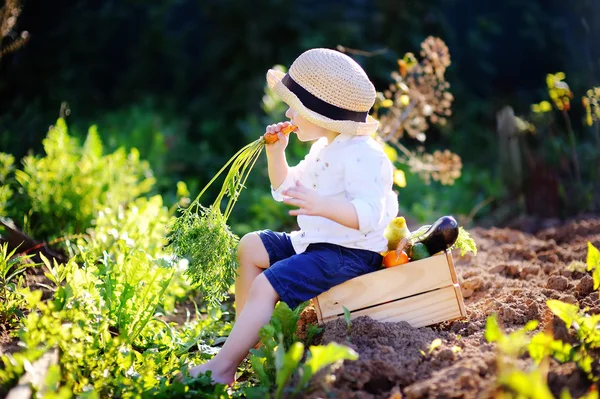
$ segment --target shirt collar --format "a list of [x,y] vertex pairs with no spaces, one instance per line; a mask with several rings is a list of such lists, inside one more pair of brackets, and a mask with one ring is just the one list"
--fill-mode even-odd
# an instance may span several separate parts
[[355,136],[347,134],[338,134],[340,135],[336,136],[332,142],[326,145],[326,147],[332,146],[333,145],[337,145],[341,143],[346,142],[350,140],[355,137]]

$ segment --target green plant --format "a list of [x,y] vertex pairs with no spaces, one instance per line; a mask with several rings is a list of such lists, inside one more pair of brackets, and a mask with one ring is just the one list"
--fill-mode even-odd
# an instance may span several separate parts
[[459,234],[455,243],[451,248],[453,249],[455,248],[460,249],[462,257],[468,252],[472,252],[476,257],[477,253],[477,247],[475,241],[470,237],[470,233],[461,226],[459,228]]
[[487,318],[486,324],[485,337],[488,342],[495,342],[498,348],[497,361],[497,381],[500,387],[504,388],[504,393],[513,393],[516,397],[529,398],[552,399],[554,398],[547,385],[545,373],[535,367],[529,371],[523,371],[516,367],[511,359],[516,359],[527,352],[530,339],[528,333],[537,328],[538,322],[537,320],[530,321],[521,329],[514,331],[507,335],[503,333],[497,321],[495,314]]
[[348,331],[350,331],[351,325],[351,314],[349,310],[344,306],[342,306],[344,314],[344,319],[347,325],[348,329]]
[[6,215],[8,203],[12,196],[13,192],[9,184],[8,180],[8,176],[13,172],[14,168],[14,158],[12,155],[0,152],[0,215]]
[[[576,306],[556,300],[550,300],[546,303],[552,312],[565,322],[566,326],[575,330],[575,344],[570,344],[559,340],[555,340],[550,332],[545,331],[529,336],[529,332],[533,331],[538,325],[537,320],[530,321],[524,327],[509,334],[504,334],[499,326],[495,314],[487,318],[485,337],[488,342],[496,342],[498,346],[497,366],[498,370],[498,383],[508,391],[527,398],[554,398],[547,385],[548,361],[549,356],[562,363],[573,362],[586,374],[591,384],[596,383],[600,378],[597,365],[600,361],[598,357],[598,350],[600,346],[600,315],[588,315]],[[514,360],[528,354],[534,362],[528,370],[524,371],[516,367]],[[565,389],[561,394],[561,398],[571,398],[569,392]],[[595,398],[595,392],[592,388],[586,398]]]
[[561,345],[550,343],[549,350],[549,354],[556,358],[562,362],[573,361],[588,377],[592,381],[600,381],[600,375],[598,367],[600,361],[597,354],[600,349],[600,315],[590,315],[579,309],[577,305],[573,305],[556,300],[548,300],[547,304],[551,311],[563,321],[568,329],[574,328],[576,337],[576,344],[572,346],[566,342]]
[[600,251],[596,248],[595,248],[591,242],[588,242],[588,250],[586,262],[587,266],[587,271],[591,271],[593,279],[594,284],[593,288],[597,290],[600,288]]
[[54,237],[62,234],[69,235],[83,232],[92,225],[95,218],[101,210],[108,208],[115,209],[149,191],[154,183],[154,179],[146,161],[139,160],[139,153],[135,148],[128,153],[122,148],[111,154],[103,155],[103,148],[95,126],[90,127],[85,143],[81,146],[69,135],[66,123],[60,118],[43,141],[46,157],[28,156],[23,159],[23,170],[16,170],[15,177],[20,186],[19,191],[24,197],[20,199],[18,208],[12,210],[13,219],[26,215],[25,224],[30,235],[37,237]]
[[260,383],[259,387],[249,388],[246,392],[249,398],[272,398],[293,397],[301,393],[307,386],[310,380],[319,370],[344,360],[355,360],[359,357],[351,348],[335,343],[331,343],[325,346],[311,346],[304,363],[301,363],[304,353],[304,344],[299,341],[295,332],[301,311],[306,305],[305,303],[292,311],[285,303],[281,302],[277,306],[269,324],[261,328],[259,333],[261,346],[259,349],[252,349],[250,359],[251,363]]
[[6,326],[10,326],[19,318],[24,317],[21,309],[25,301],[19,291],[23,286],[23,280],[21,274],[30,266],[35,266],[35,263],[25,263],[32,255],[25,255],[15,256],[17,248],[9,251],[8,243],[0,243],[0,323]]
[[530,134],[525,135],[525,139],[520,139],[528,166],[530,180],[540,179],[540,173],[550,173],[559,182],[552,195],[562,201],[561,215],[567,215],[589,210],[596,210],[600,206],[594,193],[600,183],[600,170],[597,165],[600,158],[600,140],[598,118],[599,113],[598,100],[600,89],[590,88],[581,99],[584,115],[582,123],[593,131],[593,138],[583,134],[585,130],[573,118],[573,113],[580,111],[573,108],[579,102],[572,102],[574,95],[566,80],[564,71],[546,75],[547,99],[531,106],[531,112],[528,118],[531,122],[524,122],[525,128],[520,130]]
[[[113,259],[108,255],[98,263],[82,254],[82,267],[73,261],[63,265],[43,259],[49,271],[46,275],[55,285],[52,300],[41,302],[41,291],[32,292],[26,288],[20,290],[29,313],[23,320],[19,335],[24,347],[24,352],[1,356],[0,385],[11,385],[24,371],[26,363],[34,360],[50,348],[58,347],[61,353],[59,366],[61,371],[60,386],[69,388],[74,393],[91,395],[95,392],[98,397],[142,397],[148,391],[156,395],[163,391],[170,392],[175,388],[169,383],[170,375],[181,371],[187,361],[198,356],[188,353],[187,342],[200,343],[215,333],[223,334],[223,324],[211,317],[191,323],[181,332],[154,317],[154,309],[164,298],[172,270],[163,268],[140,250],[122,248],[123,252]],[[200,382],[194,383],[196,393],[201,388],[208,392],[218,390]]]

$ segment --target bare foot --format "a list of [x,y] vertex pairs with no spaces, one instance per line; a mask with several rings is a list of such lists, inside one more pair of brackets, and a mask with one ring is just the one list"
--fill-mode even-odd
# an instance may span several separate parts
[[191,377],[195,378],[199,375],[204,373],[209,370],[211,370],[211,378],[215,383],[219,383],[229,385],[233,385],[235,382],[235,371],[231,372],[231,373],[218,370],[214,367],[212,360],[205,363],[195,367],[189,369],[189,373]]

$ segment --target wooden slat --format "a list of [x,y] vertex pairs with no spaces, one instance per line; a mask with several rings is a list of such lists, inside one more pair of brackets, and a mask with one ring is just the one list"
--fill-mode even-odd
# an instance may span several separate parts
[[458,283],[454,284],[455,294],[460,310],[462,318],[463,317],[467,317],[466,306],[465,308],[464,300],[462,294],[461,289]]
[[[455,293],[455,286],[453,285],[448,287],[425,293],[408,298],[402,299],[351,313],[351,319],[362,316],[369,316],[376,320],[384,322],[391,322],[406,321],[413,327],[417,328],[455,319],[462,317],[461,310],[458,304]],[[333,316],[323,320],[326,322],[341,316]]]
[[318,296],[318,302],[323,320],[327,319],[332,316],[343,314],[343,306],[353,311],[440,288],[451,286],[453,283],[446,257],[443,252],[432,257],[360,276],[332,288],[328,291]]
[[316,297],[312,299],[315,310],[317,315],[318,323],[319,325],[323,324],[323,318],[318,297]]
[[452,280],[454,284],[458,284],[458,280],[454,266],[453,260],[451,252],[449,250],[445,251],[447,261]]
[[456,293],[456,298],[459,305],[462,317],[467,317],[466,308],[464,302],[464,298],[463,298],[459,283],[454,266],[453,259],[450,251],[448,250],[446,253],[449,269],[453,280]]

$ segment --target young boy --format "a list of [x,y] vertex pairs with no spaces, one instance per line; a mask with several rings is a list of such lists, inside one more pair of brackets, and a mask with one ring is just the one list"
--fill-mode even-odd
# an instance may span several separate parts
[[267,146],[268,171],[274,199],[298,207],[288,213],[296,215],[300,230],[287,234],[264,230],[244,235],[238,247],[239,271],[235,284],[236,322],[223,348],[212,360],[189,370],[192,377],[211,369],[214,382],[232,384],[238,365],[257,343],[259,329],[269,321],[277,301],[284,301],[292,308],[349,279],[378,269],[383,261],[380,253],[388,247],[383,233],[386,226],[398,213],[397,195],[392,191],[393,168],[380,145],[369,136],[377,130],[378,123],[367,114],[375,102],[376,91],[363,69],[349,57],[339,52],[326,49],[312,49],[300,55],[291,66],[288,75],[271,69],[267,74],[267,83],[290,107],[285,114],[297,128],[296,134],[300,141],[315,141],[305,159],[294,167],[288,167],[285,155],[289,137],[279,132],[290,122],[267,126],[266,133],[278,133],[278,141]]

